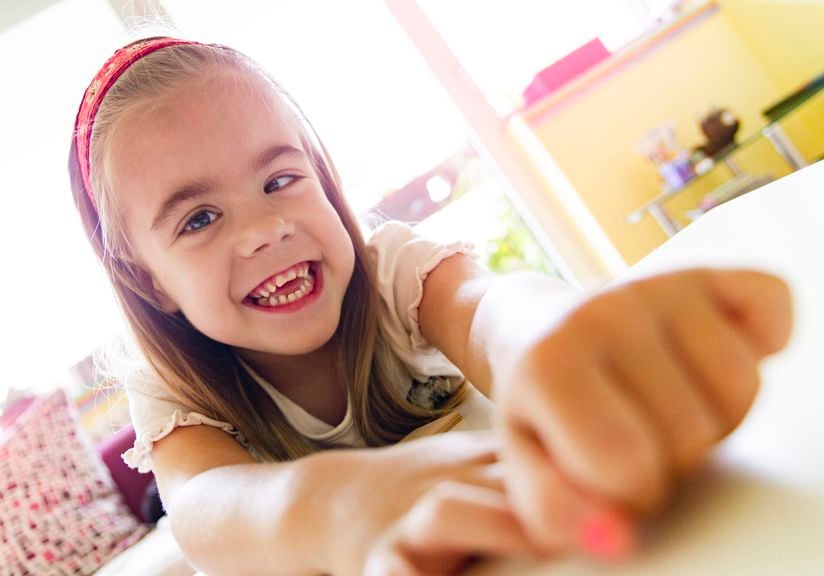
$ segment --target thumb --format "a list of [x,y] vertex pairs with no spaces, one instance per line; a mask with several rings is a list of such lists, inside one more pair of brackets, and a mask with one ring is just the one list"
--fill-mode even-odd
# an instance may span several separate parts
[[460,572],[479,557],[493,556],[508,557],[512,556],[535,557],[541,553],[530,543],[503,493],[494,489],[444,480],[422,497],[383,537],[368,556],[365,572],[366,576],[395,576],[452,575]]
[[536,436],[527,429],[511,425],[502,426],[506,450],[504,461],[507,467],[506,484],[508,496],[513,508],[530,539],[538,549],[548,551],[577,550],[594,557],[610,561],[622,558],[630,554],[636,546],[635,527],[627,515],[618,510],[596,502],[577,491],[553,463]]
[[792,330],[792,300],[789,286],[782,280],[774,275],[753,270],[711,270],[708,276],[710,288],[717,305],[723,310],[734,325],[745,334],[753,350],[761,357],[777,352],[787,344]]

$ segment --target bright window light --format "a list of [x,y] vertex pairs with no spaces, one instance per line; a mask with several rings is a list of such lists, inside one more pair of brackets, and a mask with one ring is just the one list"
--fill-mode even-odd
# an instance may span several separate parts
[[452,191],[452,187],[449,182],[441,176],[433,176],[427,181],[426,186],[428,195],[431,200],[436,203],[439,203],[447,199],[450,195]]
[[459,111],[410,42],[382,0],[360,0],[356,3],[333,0],[246,0],[229,3],[219,0],[165,0],[163,4],[172,21],[189,37],[204,41],[219,42],[238,48],[254,58],[292,93],[319,133],[341,173],[347,196],[356,211],[362,213],[379,202],[386,194],[399,188],[462,148],[466,142],[465,126]]
[[[0,340],[3,344],[3,376],[0,380],[0,403],[12,388],[26,388],[34,392],[48,390],[62,373],[122,329],[122,323],[105,276],[84,236],[72,201],[66,167],[69,147],[76,109],[86,85],[99,65],[115,47],[127,41],[126,32],[106,0],[62,0],[0,34],[0,68],[4,74],[0,110],[0,172],[2,176],[5,219],[0,227],[0,259],[3,269],[2,296],[0,300]],[[78,22],[95,34],[78,34]]]
[[642,11],[633,3],[638,0],[587,0],[561,1],[509,0],[417,0],[427,15],[492,105],[503,115],[522,105],[521,93],[538,72],[587,42],[597,37],[613,52],[637,37],[647,28],[646,7]]

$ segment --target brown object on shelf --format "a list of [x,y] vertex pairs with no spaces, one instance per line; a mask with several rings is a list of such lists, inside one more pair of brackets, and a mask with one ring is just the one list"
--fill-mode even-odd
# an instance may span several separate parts
[[707,115],[700,120],[700,127],[707,140],[703,145],[697,147],[696,150],[701,152],[708,157],[713,157],[733,144],[735,140],[735,136],[740,126],[740,121],[730,110],[715,108],[710,111]]

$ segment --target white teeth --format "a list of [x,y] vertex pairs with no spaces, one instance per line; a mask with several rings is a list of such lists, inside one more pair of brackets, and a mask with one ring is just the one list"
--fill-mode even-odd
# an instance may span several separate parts
[[297,274],[293,269],[285,274],[276,276],[275,281],[277,287],[279,288],[289,281],[294,280],[297,276]]
[[[257,304],[263,306],[275,306],[293,302],[303,297],[312,290],[314,283],[314,277],[309,274],[310,264],[304,264],[290,271],[285,274],[276,276],[274,284],[270,282],[266,284],[266,289],[262,288],[254,293],[253,298],[257,299]],[[300,287],[288,295],[280,294],[276,295],[275,292],[286,283],[298,277],[302,279]]]
[[257,303],[258,305],[265,306],[277,306],[279,305],[293,302],[302,298],[310,291],[311,287],[304,284],[301,288],[286,296],[282,295],[272,295],[267,298],[261,298]]
[[255,294],[263,297],[267,297],[276,292],[280,288],[288,282],[293,280],[298,277],[311,280],[311,276],[309,272],[311,266],[307,263],[304,263],[291,270],[284,274],[277,275],[274,279],[267,282],[263,288],[259,289]]

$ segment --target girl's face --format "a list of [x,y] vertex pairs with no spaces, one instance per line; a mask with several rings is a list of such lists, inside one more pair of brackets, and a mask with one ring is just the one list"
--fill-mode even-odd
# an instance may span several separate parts
[[[253,74],[227,71],[197,82],[164,100],[159,107],[144,107],[128,115],[118,126],[111,144],[118,207],[140,264],[150,273],[157,295],[167,312],[181,311],[196,328],[213,339],[242,350],[279,355],[304,354],[321,348],[337,329],[343,298],[354,268],[354,248],[345,228],[327,199],[290,116],[271,86]],[[287,299],[287,305],[273,305],[282,295]],[[302,278],[309,263],[309,278]]]

